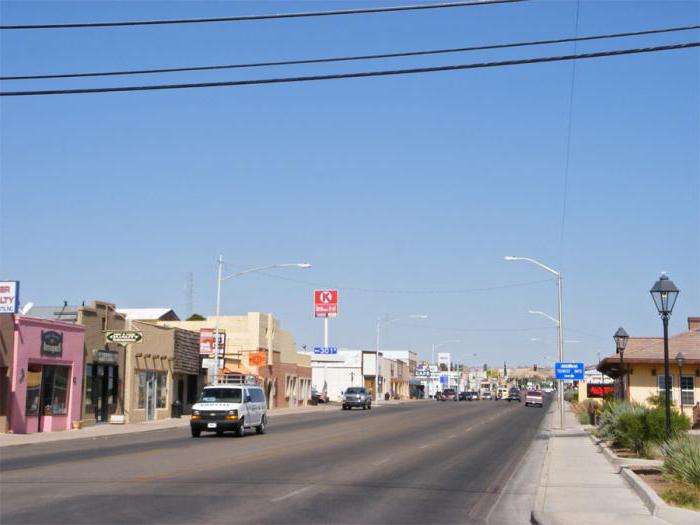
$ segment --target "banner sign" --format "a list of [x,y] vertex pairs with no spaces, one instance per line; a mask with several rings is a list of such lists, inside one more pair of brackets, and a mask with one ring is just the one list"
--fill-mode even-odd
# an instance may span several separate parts
[[570,362],[555,362],[555,377],[559,380],[584,380],[584,363]]
[[[212,328],[200,328],[200,356],[206,356],[210,357],[214,356],[215,350],[215,344],[214,339],[216,330]],[[225,329],[218,329],[218,341],[216,346],[218,350],[218,354],[222,355],[225,347],[226,339]]]
[[597,384],[587,383],[587,398],[603,398],[607,395],[614,395],[615,389],[614,385],[606,384]]
[[314,354],[331,355],[336,355],[337,353],[337,347],[314,347],[313,352]]
[[105,336],[106,342],[109,342],[123,345],[128,344],[134,343],[138,343],[142,342],[143,338],[143,333],[139,331],[106,331]]
[[333,318],[337,317],[338,311],[338,290],[314,290],[314,313],[315,317],[319,317],[326,318],[326,317]]
[[19,312],[19,281],[0,281],[0,314],[15,314]]
[[267,366],[267,352],[252,352],[248,354],[248,360],[249,366]]

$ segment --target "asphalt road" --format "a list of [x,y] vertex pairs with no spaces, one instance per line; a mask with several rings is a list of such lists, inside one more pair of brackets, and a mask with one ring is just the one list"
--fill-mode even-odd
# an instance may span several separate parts
[[187,428],[104,438],[12,447],[0,450],[0,523],[7,524],[227,523],[331,523],[335,524],[406,523],[529,523],[544,447],[540,426],[547,410],[499,401],[457,402],[425,401],[360,410],[290,415],[271,418],[267,435],[258,435],[191,438]]

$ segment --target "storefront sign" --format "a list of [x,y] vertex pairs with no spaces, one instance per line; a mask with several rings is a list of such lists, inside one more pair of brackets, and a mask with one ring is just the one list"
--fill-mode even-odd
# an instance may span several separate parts
[[125,344],[138,343],[142,342],[143,338],[143,333],[138,331],[109,331],[105,333],[105,338],[107,342],[125,345]]
[[314,311],[315,317],[320,317],[324,318],[329,317],[335,318],[338,314],[338,290],[314,290]]
[[16,314],[19,310],[19,281],[0,281],[0,314]]
[[118,353],[116,352],[101,350],[95,351],[95,357],[94,362],[100,364],[105,364],[114,365],[118,364]]
[[[200,328],[200,356],[206,356],[213,357],[215,352],[214,351],[215,344],[214,343],[216,329],[210,328]],[[226,337],[225,330],[221,329],[218,329],[218,341],[216,346],[218,351],[218,355],[222,355],[226,344]]]
[[54,357],[59,357],[62,355],[63,347],[63,333],[54,331],[41,331],[41,354]]
[[253,352],[248,354],[248,358],[249,366],[267,366],[267,352]]

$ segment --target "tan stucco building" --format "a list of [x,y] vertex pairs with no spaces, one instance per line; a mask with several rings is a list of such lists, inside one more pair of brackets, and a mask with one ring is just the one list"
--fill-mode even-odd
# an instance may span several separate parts
[[[309,401],[311,390],[311,365],[309,356],[298,353],[291,333],[281,328],[279,321],[270,313],[250,312],[245,315],[237,316],[220,316],[218,320],[218,328],[225,332],[225,368],[229,371],[248,373],[256,375],[264,388],[270,408],[304,405]],[[197,332],[203,328],[212,329],[217,327],[217,317],[211,316],[202,321],[158,321],[158,326],[176,327]]]
[[[597,369],[616,380],[616,390],[618,394],[622,388],[626,400],[646,404],[650,395],[657,395],[664,391],[664,343],[661,337],[629,337],[623,356],[624,360],[621,366],[619,355],[614,354],[605,358],[598,364]],[[696,424],[700,423],[700,317],[692,317],[688,319],[688,330],[669,337],[669,354],[671,397],[674,406],[681,409]],[[683,369],[678,366],[677,359],[678,353],[683,355]]]

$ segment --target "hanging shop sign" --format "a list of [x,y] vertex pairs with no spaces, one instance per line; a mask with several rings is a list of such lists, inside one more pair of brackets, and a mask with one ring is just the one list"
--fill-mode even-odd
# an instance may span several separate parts
[[54,357],[58,357],[62,356],[63,333],[55,331],[41,331],[41,354],[44,355]]
[[252,352],[248,354],[248,360],[249,366],[267,366],[267,352]]
[[226,343],[226,334],[224,329],[218,329],[218,345],[214,343],[216,329],[210,328],[200,328],[200,356],[214,357],[215,351],[215,345],[218,350],[217,354],[222,356]]
[[125,345],[123,344],[139,343],[143,341],[143,333],[139,331],[106,331],[105,334],[105,338],[107,342],[115,343]]

